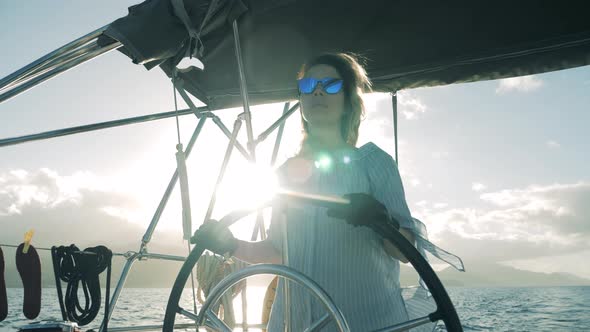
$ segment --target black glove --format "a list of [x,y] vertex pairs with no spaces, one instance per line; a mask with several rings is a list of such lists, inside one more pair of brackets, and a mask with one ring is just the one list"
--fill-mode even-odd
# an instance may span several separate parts
[[391,218],[385,206],[371,195],[363,193],[354,193],[343,195],[343,197],[350,200],[350,204],[346,206],[335,208],[330,208],[326,213],[331,217],[344,219],[349,223],[355,226],[377,226],[390,224],[399,229],[399,223]]
[[190,242],[196,245],[209,250],[217,254],[222,255],[228,253],[232,256],[238,245],[237,239],[233,235],[229,229],[215,220],[208,220],[201,225],[195,232]]

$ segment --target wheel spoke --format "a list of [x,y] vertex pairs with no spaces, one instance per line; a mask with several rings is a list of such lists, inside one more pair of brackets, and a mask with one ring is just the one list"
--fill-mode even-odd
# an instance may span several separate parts
[[313,332],[318,331],[324,327],[329,321],[330,319],[330,315],[326,313],[318,320],[304,331],[305,332]]
[[181,307],[178,307],[178,308],[176,312],[183,315],[184,316],[193,320],[196,322],[197,322],[199,317],[195,314],[189,311],[188,311]]
[[221,331],[226,332],[232,332],[232,329],[228,326],[218,317],[210,310],[206,310],[205,317],[213,324],[210,324],[214,326]]
[[[210,320],[205,322],[203,325],[216,331],[231,332],[230,328],[211,312],[212,313],[205,316]],[[198,315],[186,310],[179,306],[177,312],[178,313],[190,319],[194,320],[196,326],[199,319]]]
[[315,282],[308,277],[294,269],[282,265],[264,264],[256,264],[235,272],[221,280],[209,293],[207,299],[200,310],[208,310],[212,304],[219,300],[226,290],[236,284],[241,280],[253,275],[262,274],[274,274],[285,278],[297,283],[313,293],[321,302],[329,313],[335,320],[337,326],[340,331],[351,331],[342,313],[327,293]]

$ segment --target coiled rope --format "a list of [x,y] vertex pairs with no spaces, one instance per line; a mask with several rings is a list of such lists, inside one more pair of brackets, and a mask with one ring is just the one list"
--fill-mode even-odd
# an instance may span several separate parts
[[[211,289],[221,281],[225,277],[230,274],[248,265],[242,261],[230,259],[225,261],[223,257],[209,254],[203,254],[199,259],[197,263],[197,278],[198,284],[197,297],[200,303],[203,304]],[[233,300],[246,286],[246,280],[242,280],[234,286],[222,296],[220,302],[213,308],[213,312],[216,312],[222,316],[222,320],[231,328],[234,328],[236,324],[233,306]],[[243,317],[246,317],[247,312],[243,312]]]
[[[81,252],[74,244],[67,247],[63,246],[51,248],[52,257],[58,297],[63,319],[78,323],[81,326],[87,325],[95,319],[100,309],[101,295],[99,276],[105,269],[107,270],[104,318],[104,328],[106,332],[108,321],[112,252],[106,246],[100,246],[88,248]],[[78,291],[81,286],[84,296],[83,306],[78,295]],[[62,295],[61,280],[67,283],[65,296]]]

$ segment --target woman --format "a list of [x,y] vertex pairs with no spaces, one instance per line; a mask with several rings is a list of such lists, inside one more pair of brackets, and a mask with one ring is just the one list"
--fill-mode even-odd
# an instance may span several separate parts
[[[372,143],[356,148],[360,119],[364,112],[362,92],[370,89],[370,83],[363,68],[351,54],[322,54],[303,65],[298,81],[304,138],[298,155],[288,160],[278,171],[281,187],[300,192],[327,195],[347,195],[353,208],[345,217],[349,224],[333,216],[340,214],[320,207],[291,205],[284,211],[274,211],[267,239],[260,242],[239,241],[216,222],[206,222],[195,234],[194,241],[210,242],[206,247],[217,253],[230,253],[239,259],[252,263],[282,263],[282,225],[286,222],[288,238],[288,265],[309,276],[327,291],[343,313],[353,331],[371,331],[408,320],[399,284],[399,261],[406,261],[397,248],[367,227],[354,227],[370,223],[395,223],[390,216],[399,224],[401,233],[410,241],[414,240],[412,219],[406,203],[402,182],[392,157]],[[307,291],[295,285],[290,288],[291,316],[291,331],[302,331],[325,314],[325,308]],[[283,331],[283,285],[280,281],[267,331]],[[335,324],[331,323],[325,330],[336,330]]]

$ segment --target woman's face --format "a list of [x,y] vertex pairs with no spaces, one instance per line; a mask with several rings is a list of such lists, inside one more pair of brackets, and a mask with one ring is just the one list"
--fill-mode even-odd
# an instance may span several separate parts
[[[310,128],[332,126],[340,123],[344,110],[344,105],[345,101],[343,89],[335,94],[327,94],[319,82],[312,94],[301,94],[300,97],[301,110],[303,118],[309,124]],[[341,79],[340,75],[334,67],[322,64],[316,65],[308,69],[304,76],[318,79],[322,79],[328,77]]]

